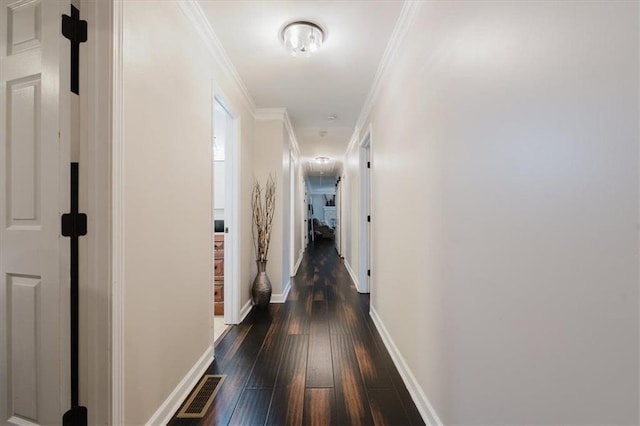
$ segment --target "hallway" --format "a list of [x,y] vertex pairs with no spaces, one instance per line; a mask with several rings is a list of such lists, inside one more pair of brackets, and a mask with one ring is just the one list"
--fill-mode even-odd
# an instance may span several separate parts
[[171,426],[194,425],[304,424],[329,425],[383,424],[408,425],[424,424],[369,315],[369,295],[358,295],[332,243],[324,242],[308,246],[286,302],[282,304],[271,304],[268,312],[253,311],[242,324],[232,327],[216,347],[216,358],[205,374],[227,375],[204,419],[172,419]]

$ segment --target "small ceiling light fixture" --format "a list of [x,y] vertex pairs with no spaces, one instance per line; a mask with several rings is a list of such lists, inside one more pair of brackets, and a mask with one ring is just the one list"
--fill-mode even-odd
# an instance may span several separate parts
[[327,157],[316,157],[315,159],[317,163],[321,164],[325,164],[329,162],[331,160]]
[[330,114],[327,118],[328,121],[334,121],[338,118],[336,114]]
[[318,25],[307,21],[295,21],[285,26],[281,33],[282,40],[286,49],[294,56],[299,57],[308,57],[314,52],[320,49],[324,40],[324,32]]

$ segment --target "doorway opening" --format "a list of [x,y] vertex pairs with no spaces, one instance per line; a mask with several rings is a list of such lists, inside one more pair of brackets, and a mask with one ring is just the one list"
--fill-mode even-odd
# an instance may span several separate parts
[[237,290],[237,243],[236,238],[238,234],[237,219],[237,180],[236,176],[237,168],[237,149],[238,121],[217,95],[214,99],[213,134],[213,247],[213,339],[214,343],[225,333],[229,325],[238,323]]

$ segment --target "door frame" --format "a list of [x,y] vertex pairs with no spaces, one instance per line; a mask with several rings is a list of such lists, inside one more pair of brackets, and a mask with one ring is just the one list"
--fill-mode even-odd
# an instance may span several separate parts
[[123,77],[124,5],[123,1],[109,0],[112,6],[112,29],[113,33],[112,46],[112,100],[111,113],[112,117],[111,174],[111,251],[112,255],[111,270],[111,325],[111,393],[111,415],[110,424],[119,425],[124,425],[124,284],[124,181],[124,81]]
[[339,257],[343,259],[342,246],[342,236],[341,232],[342,228],[342,184],[341,186],[342,177],[340,174],[336,183],[336,220],[335,241],[336,250]]
[[[88,424],[119,424],[114,419],[114,383],[118,383],[113,376],[115,356],[110,347],[114,336],[112,294],[115,285],[111,283],[114,275],[112,244],[115,229],[112,220],[114,201],[112,189],[116,173],[112,174],[113,152],[112,136],[116,127],[117,103],[113,101],[116,88],[122,74],[114,73],[116,61],[121,52],[116,41],[115,10],[122,7],[121,2],[80,0],[80,17],[88,22],[88,39],[83,48],[86,61],[81,62],[80,77],[80,102],[81,138],[80,183],[87,188],[86,211],[89,217],[87,233],[85,237],[87,278],[86,283],[80,282],[80,291],[86,290],[86,317],[81,313],[81,319],[87,323],[86,334],[80,334],[81,348],[86,348],[86,384],[80,383],[80,402],[88,407]],[[81,264],[85,253],[81,251]]]
[[[225,232],[224,277],[225,282],[224,289],[224,319],[226,324],[238,324],[240,320],[239,280],[240,274],[239,266],[240,262],[239,237],[241,230],[241,223],[239,219],[240,203],[239,195],[240,169],[240,153],[239,149],[240,141],[241,124],[239,115],[232,108],[222,90],[216,88],[214,81],[212,117],[214,116],[214,110],[216,102],[227,112],[229,119],[225,141],[225,228],[232,231]],[[212,286],[211,297],[212,315],[211,319],[213,323],[213,307],[214,299]],[[212,209],[213,207],[213,192],[212,194]],[[213,240],[212,243],[212,257],[213,255]],[[212,212],[212,226],[213,224],[213,210]],[[210,141],[213,145],[213,137]]]
[[290,194],[289,203],[289,211],[290,221],[289,225],[290,229],[289,242],[289,255],[290,259],[289,266],[289,278],[295,276],[298,257],[298,255],[295,250],[296,222],[296,206],[298,201],[296,191],[296,181],[297,159],[294,154],[293,149],[289,149],[289,190]]
[[372,269],[371,255],[372,251],[371,224],[367,219],[369,215],[373,221],[373,216],[371,213],[371,196],[372,192],[371,175],[371,168],[367,168],[367,162],[372,163],[372,131],[370,125],[368,130],[364,135],[359,144],[360,194],[360,230],[359,235],[360,239],[359,248],[359,282],[358,291],[361,293],[370,293],[371,285],[371,277],[367,272]]

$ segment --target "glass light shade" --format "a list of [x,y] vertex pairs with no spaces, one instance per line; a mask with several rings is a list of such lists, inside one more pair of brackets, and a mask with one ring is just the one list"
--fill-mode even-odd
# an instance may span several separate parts
[[302,21],[291,23],[284,28],[282,32],[282,36],[285,47],[293,56],[300,57],[309,57],[314,52],[318,50],[322,45],[324,38],[324,34],[320,27],[313,23]]
[[321,164],[325,164],[331,161],[330,160],[328,157],[316,157],[315,159],[317,163]]

